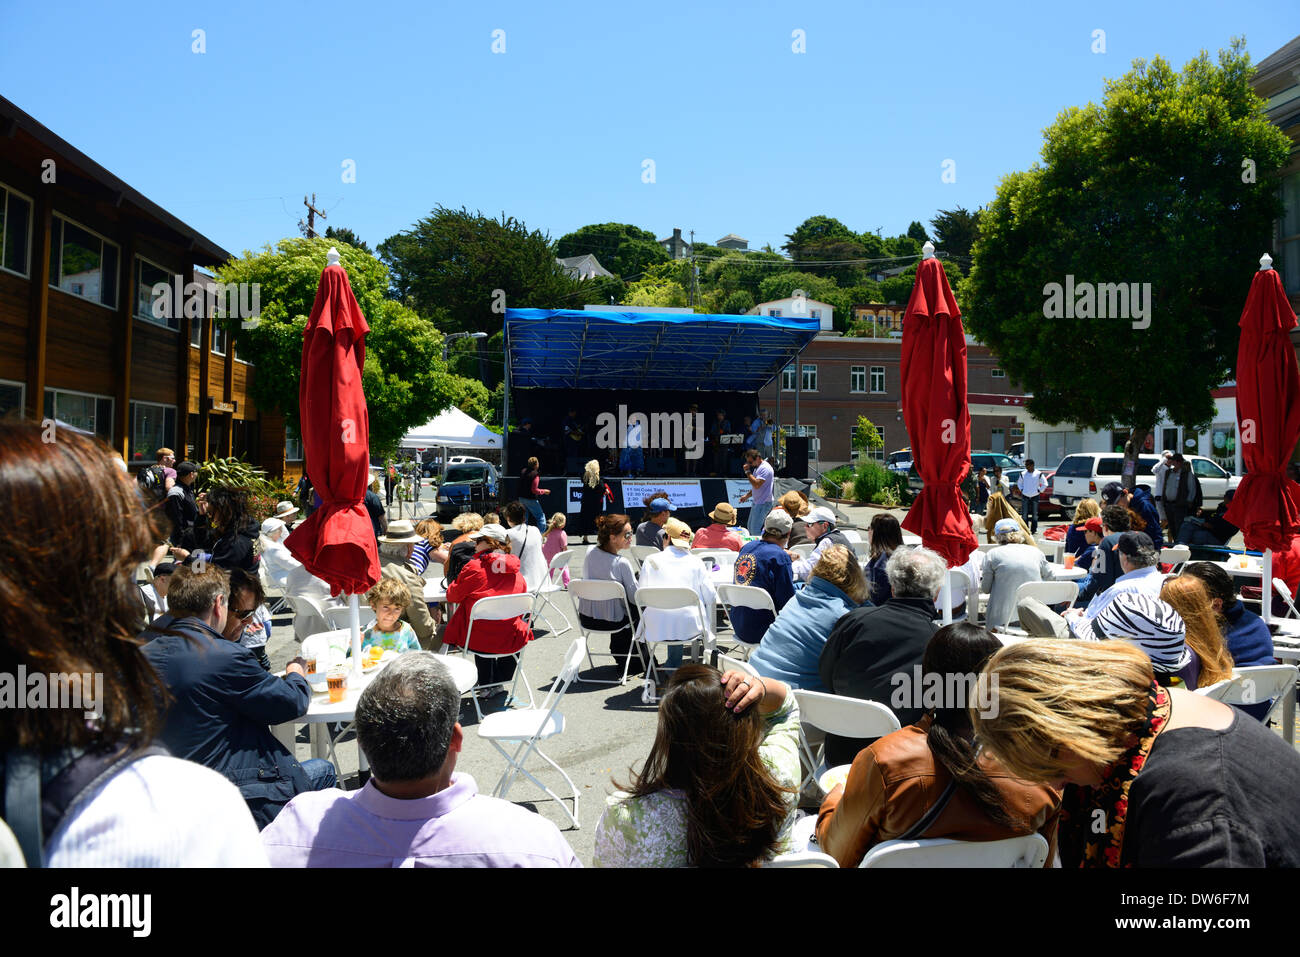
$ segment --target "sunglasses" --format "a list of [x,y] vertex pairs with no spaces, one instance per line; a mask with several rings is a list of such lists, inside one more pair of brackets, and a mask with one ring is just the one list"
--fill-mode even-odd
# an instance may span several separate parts
[[246,621],[253,617],[257,610],[255,606],[254,608],[242,611],[230,608],[228,612],[230,616],[242,621]]
[[634,537],[634,533],[630,530],[625,530],[622,537],[626,539],[630,539]]

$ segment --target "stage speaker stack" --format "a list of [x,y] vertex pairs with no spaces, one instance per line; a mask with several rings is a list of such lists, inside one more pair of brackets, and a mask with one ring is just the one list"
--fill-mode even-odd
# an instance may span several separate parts
[[785,441],[786,451],[786,465],[782,472],[782,477],[806,480],[808,476],[809,448],[809,437],[787,437]]

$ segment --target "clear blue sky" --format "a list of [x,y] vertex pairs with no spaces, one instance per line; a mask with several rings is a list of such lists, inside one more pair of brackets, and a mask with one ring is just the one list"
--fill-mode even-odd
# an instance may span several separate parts
[[[1042,131],[1063,108],[1101,98],[1103,79],[1126,73],[1133,58],[1161,55],[1180,66],[1204,47],[1212,53],[1242,34],[1256,63],[1300,32],[1300,9],[1288,5],[1210,2],[1066,4],[711,2],[676,4],[382,2],[34,3],[0,0],[0,93],[136,188],[234,253],[296,234],[303,193],[315,192],[332,225],[348,225],[373,246],[441,204],[512,215],[557,237],[585,223],[624,220],[667,236],[676,225],[709,243],[730,232],[776,248],[803,218],[825,212],[855,229],[895,234],[941,209],[987,203],[1000,177],[1038,159]],[[955,160],[956,183],[941,183],[943,160]],[[206,54],[192,53],[194,29],[206,31]],[[1091,53],[1094,29],[1105,30],[1106,53]],[[356,162],[356,183],[342,183],[342,162]],[[644,159],[655,161],[656,183],[641,182]],[[795,29],[805,31],[806,54],[791,52]],[[505,54],[491,52],[496,29],[505,30]]]

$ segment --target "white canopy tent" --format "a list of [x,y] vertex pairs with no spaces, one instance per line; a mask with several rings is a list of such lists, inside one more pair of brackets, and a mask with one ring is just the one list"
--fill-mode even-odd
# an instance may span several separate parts
[[493,432],[458,408],[451,407],[423,426],[413,429],[404,436],[401,443],[402,448],[487,449],[501,451],[504,437]]

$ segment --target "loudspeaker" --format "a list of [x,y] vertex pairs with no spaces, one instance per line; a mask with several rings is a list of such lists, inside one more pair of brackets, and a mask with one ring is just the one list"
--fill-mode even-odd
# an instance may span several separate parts
[[802,479],[807,479],[808,475],[809,449],[809,439],[805,437],[787,437],[785,441],[786,451],[786,466],[783,472],[783,477]]

